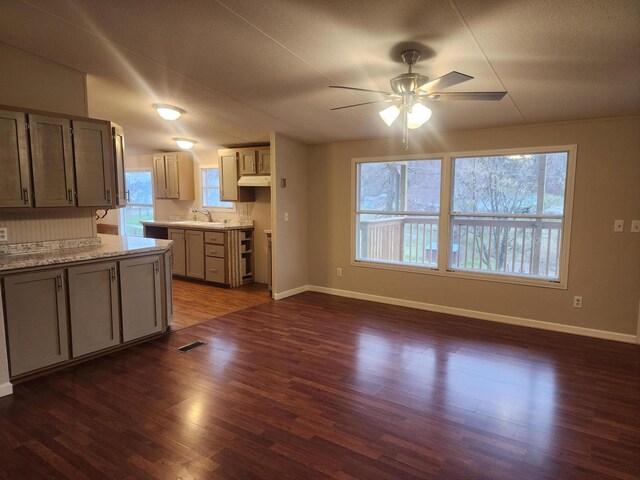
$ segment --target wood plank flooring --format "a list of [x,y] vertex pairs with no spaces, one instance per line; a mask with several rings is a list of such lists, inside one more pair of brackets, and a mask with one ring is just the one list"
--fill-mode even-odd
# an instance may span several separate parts
[[[16,387],[14,396],[0,398],[0,478],[141,479],[321,479],[636,479],[640,477],[640,348],[636,346],[516,327],[306,292],[278,302],[271,301],[168,334],[162,338]],[[184,354],[176,347],[198,340],[208,343]]]
[[173,282],[174,315],[170,326],[172,330],[178,330],[227,314],[250,307],[271,301],[267,285],[254,283],[231,289],[216,287],[202,282],[181,280],[174,277]]

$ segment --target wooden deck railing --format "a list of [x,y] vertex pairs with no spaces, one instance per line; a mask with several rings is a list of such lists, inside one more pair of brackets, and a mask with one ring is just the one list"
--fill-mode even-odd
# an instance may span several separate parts
[[[532,219],[528,220],[481,218],[468,218],[452,217],[449,259],[449,268],[486,271],[556,278],[559,274],[562,237],[561,222],[547,219]],[[361,220],[359,226],[358,258],[433,266],[437,266],[438,252],[438,218],[398,217],[381,219]]]

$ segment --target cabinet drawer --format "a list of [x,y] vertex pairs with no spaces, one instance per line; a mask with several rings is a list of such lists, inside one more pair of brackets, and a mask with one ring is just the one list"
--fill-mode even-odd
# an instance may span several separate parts
[[205,232],[205,243],[210,243],[224,245],[225,241],[224,240],[224,232]]
[[206,256],[211,257],[219,257],[224,258],[225,256],[225,250],[224,245],[214,245],[208,244],[206,245],[205,246],[205,252]]
[[206,257],[206,280],[221,283],[225,283],[225,259],[216,257]]

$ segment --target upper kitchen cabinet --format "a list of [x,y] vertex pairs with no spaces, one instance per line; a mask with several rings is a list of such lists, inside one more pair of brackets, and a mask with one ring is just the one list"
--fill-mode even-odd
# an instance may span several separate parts
[[270,175],[270,147],[258,147],[254,148],[244,148],[238,150],[239,170],[241,176],[254,175]]
[[21,112],[17,112],[0,110],[0,172],[0,207],[28,207],[32,206],[31,193],[30,166],[26,125],[26,115]]
[[111,125],[107,122],[74,121],[72,122],[73,134],[73,146],[77,189],[76,199],[78,207],[89,207],[110,208],[115,202],[113,195],[115,183],[114,176],[114,158],[112,150],[112,140]]
[[271,175],[270,164],[270,148],[268,147],[266,148],[262,148],[257,151],[257,175]]
[[120,127],[107,121],[8,107],[4,107],[0,114],[0,208],[41,207],[93,207],[103,209],[127,205],[124,183],[124,136]]
[[181,152],[174,153],[161,153],[153,155],[154,172],[156,181],[155,190],[155,198],[162,199],[194,200],[194,172],[193,159],[190,154]]
[[[246,150],[239,150],[225,149],[218,151],[219,157],[220,179],[220,198],[222,201],[245,202],[253,202],[255,199],[255,190],[251,187],[238,187],[238,181],[242,167],[241,154],[246,152]],[[255,161],[255,152],[253,156]]]
[[75,189],[73,151],[71,132],[71,123],[69,119],[37,115],[28,115],[28,124],[30,140],[31,162],[33,174],[35,206],[40,207],[50,207],[75,206]]

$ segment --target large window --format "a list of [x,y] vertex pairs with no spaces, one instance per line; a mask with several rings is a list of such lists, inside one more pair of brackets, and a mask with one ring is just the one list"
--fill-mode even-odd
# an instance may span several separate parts
[[354,264],[523,283],[566,286],[566,278],[575,146],[443,155],[439,158],[375,159],[355,159]]
[[143,227],[140,221],[154,221],[152,178],[152,174],[151,170],[132,170],[125,172],[125,177],[127,197],[127,206],[122,211],[122,223],[125,235],[138,236],[143,236]]
[[201,168],[202,201],[202,206],[208,208],[232,210],[236,207],[233,202],[220,201],[220,188],[219,169],[216,167]]

